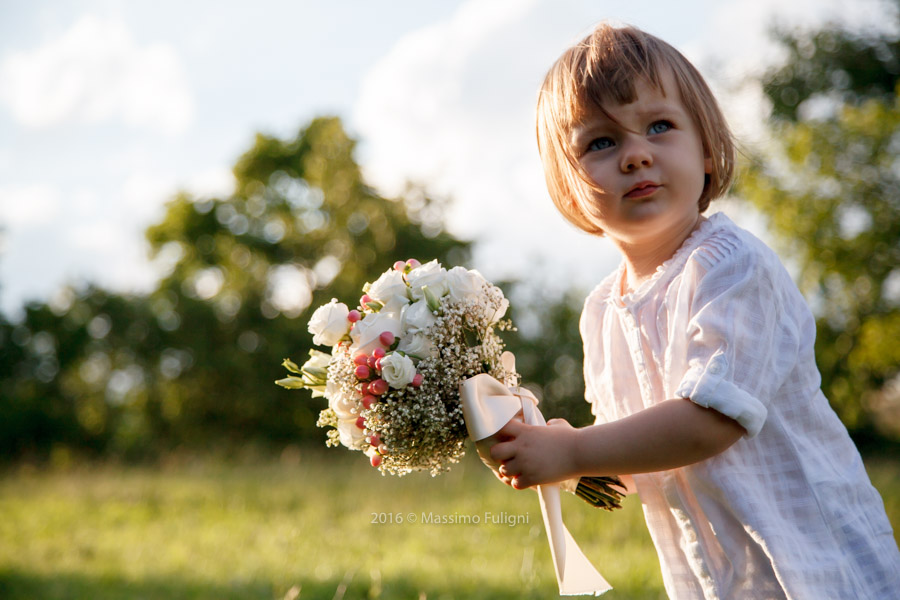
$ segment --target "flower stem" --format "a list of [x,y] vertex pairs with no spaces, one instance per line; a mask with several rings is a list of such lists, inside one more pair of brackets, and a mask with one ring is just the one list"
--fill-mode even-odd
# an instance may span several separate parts
[[[595,507],[610,511],[621,508],[621,500],[625,495],[625,486],[621,480],[615,476],[610,476],[606,477],[581,477],[576,488],[575,494],[589,504]],[[613,487],[621,488],[621,492]]]

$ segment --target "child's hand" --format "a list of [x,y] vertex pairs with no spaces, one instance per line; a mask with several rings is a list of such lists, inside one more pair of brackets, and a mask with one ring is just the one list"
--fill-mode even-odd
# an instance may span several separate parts
[[523,489],[536,485],[560,482],[575,476],[577,472],[574,449],[576,438],[576,429],[563,419],[554,419],[548,422],[546,426],[532,426],[518,420],[513,419],[494,435],[509,438],[493,445],[490,451],[492,461],[500,463],[498,477],[516,489]]
[[[501,474],[500,470],[501,464],[493,459],[491,455],[492,448],[497,444],[512,439],[507,435],[503,435],[499,431],[491,436],[475,442],[475,446],[479,456],[484,464],[490,469],[500,481],[511,486],[511,479]],[[513,418],[513,420],[523,421],[523,414],[520,410]]]

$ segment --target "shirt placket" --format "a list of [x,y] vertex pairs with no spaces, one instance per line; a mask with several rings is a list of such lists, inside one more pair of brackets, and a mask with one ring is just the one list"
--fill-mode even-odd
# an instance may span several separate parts
[[636,311],[631,307],[622,307],[623,316],[628,326],[626,338],[634,363],[637,367],[637,378],[640,390],[641,398],[643,407],[648,407],[654,403],[652,388],[647,366],[648,364],[641,336],[638,319],[636,315]]
[[[704,552],[697,535],[697,526],[685,502],[680,489],[678,473],[674,470],[651,474],[655,479],[683,536],[684,549],[690,566],[703,590],[704,597],[708,599],[718,598]],[[642,402],[644,409],[656,403],[653,393],[653,387],[648,369],[648,361],[653,360],[653,356],[648,356],[642,339],[636,307],[620,307],[626,324],[626,338],[636,367]]]

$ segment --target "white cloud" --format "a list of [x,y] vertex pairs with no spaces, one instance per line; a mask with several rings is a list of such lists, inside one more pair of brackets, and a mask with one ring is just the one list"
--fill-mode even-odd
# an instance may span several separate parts
[[232,170],[227,167],[213,167],[198,172],[191,176],[184,187],[197,198],[208,198],[213,197],[224,198],[229,196],[234,193],[236,182]]
[[0,226],[15,228],[24,228],[43,224],[52,220],[57,216],[60,205],[60,192],[52,185],[42,183],[23,185],[8,185],[0,186]]
[[130,126],[157,129],[169,134],[177,134],[185,130],[192,118],[193,104],[184,67],[174,49],[168,44],[154,43],[140,47],[124,22],[85,15],[62,35],[33,50],[13,53],[5,57],[0,65],[0,98],[9,108],[17,121],[28,127],[43,128],[69,122],[93,123],[119,120]]

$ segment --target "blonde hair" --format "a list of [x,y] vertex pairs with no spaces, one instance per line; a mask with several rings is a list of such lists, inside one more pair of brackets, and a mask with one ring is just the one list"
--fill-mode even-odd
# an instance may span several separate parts
[[706,179],[699,203],[700,213],[707,209],[711,200],[725,194],[734,178],[734,142],[726,121],[713,94],[697,69],[675,48],[654,36],[632,27],[616,27],[602,22],[584,39],[564,52],[547,73],[539,94],[537,109],[537,139],[549,193],[559,211],[576,227],[593,234],[603,233],[584,208],[590,202],[590,194],[598,189],[584,171],[570,147],[568,132],[590,111],[599,110],[608,115],[602,106],[612,104],[627,104],[636,100],[635,82],[643,79],[658,89],[663,90],[661,72],[670,69],[685,108],[692,116],[699,131],[704,154],[711,159],[712,168]]

